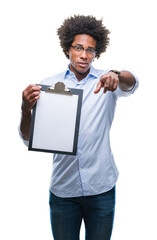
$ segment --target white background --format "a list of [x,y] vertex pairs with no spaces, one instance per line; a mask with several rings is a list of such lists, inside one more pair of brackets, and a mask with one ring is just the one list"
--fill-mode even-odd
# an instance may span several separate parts
[[[5,240],[15,239],[20,240],[43,240],[52,239],[49,217],[49,207],[48,203],[49,185],[51,173],[51,164],[52,154],[29,152],[19,138],[17,129],[20,119],[20,111],[22,90],[31,83],[38,83],[44,78],[64,70],[68,63],[60,47],[58,38],[56,34],[56,30],[65,18],[74,14],[94,15],[99,19],[103,16],[103,22],[112,32],[110,36],[111,40],[107,52],[94,62],[93,66],[102,69],[130,69],[134,71],[140,80],[140,86],[133,96],[119,99],[115,117],[111,132],[111,144],[120,175],[117,184],[117,197],[115,219],[112,240],[157,239],[156,224],[157,204],[157,177],[156,173],[157,149],[156,141],[157,131],[156,99],[157,75],[156,60],[157,50],[156,45],[157,41],[156,24],[157,20],[155,1],[135,0],[130,1],[124,0],[69,1],[35,0],[6,0],[0,3],[0,79],[1,83],[0,98],[0,107],[1,111],[0,124],[1,143],[0,172],[0,239]],[[82,224],[81,235],[81,240],[84,239],[84,227]]]

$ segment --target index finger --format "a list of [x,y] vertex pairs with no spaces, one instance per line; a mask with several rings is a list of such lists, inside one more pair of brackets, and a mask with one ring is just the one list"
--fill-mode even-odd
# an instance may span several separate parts
[[98,93],[103,86],[105,85],[106,79],[108,79],[108,77],[103,75],[100,77],[99,83],[98,81],[97,86],[97,87],[95,91],[94,92],[94,93]]
[[42,88],[41,87],[40,85],[30,84],[28,87],[28,89],[34,89],[32,90],[38,91]]
[[41,89],[41,86],[39,85],[35,85],[31,84],[23,91],[23,95],[24,94],[28,95],[26,94],[32,94],[32,93],[37,91],[38,93]]
[[95,89],[94,93],[98,93],[102,87],[102,84],[100,80],[97,84],[97,88]]

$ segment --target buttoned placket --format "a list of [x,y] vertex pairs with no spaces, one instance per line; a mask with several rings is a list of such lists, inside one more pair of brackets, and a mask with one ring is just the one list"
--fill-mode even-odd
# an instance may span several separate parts
[[[86,182],[86,172],[84,166],[84,154],[81,148],[78,148],[77,154],[78,164],[78,169],[80,177],[80,181],[82,189],[82,194],[84,195],[86,191],[86,187],[84,190],[84,185],[85,187],[87,183]],[[70,80],[72,84],[69,85],[73,88],[77,88],[79,89],[83,88],[83,84],[84,86],[90,77],[90,74],[88,74],[85,78],[80,81],[78,81],[74,73],[70,71],[69,71],[66,76],[66,80],[68,81]],[[81,133],[79,133],[79,138],[81,138]]]

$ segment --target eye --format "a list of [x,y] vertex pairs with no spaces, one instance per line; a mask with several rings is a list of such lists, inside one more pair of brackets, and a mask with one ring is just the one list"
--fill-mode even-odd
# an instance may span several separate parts
[[88,48],[86,51],[89,53],[94,54],[95,54],[95,50],[93,49]]
[[92,49],[87,49],[86,51],[90,53],[92,53]]
[[82,47],[80,46],[75,46],[75,49],[78,51],[82,50]]

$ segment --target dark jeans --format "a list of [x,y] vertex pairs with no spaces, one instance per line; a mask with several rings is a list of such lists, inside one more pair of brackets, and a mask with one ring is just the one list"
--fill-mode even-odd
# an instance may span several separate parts
[[85,225],[85,232],[86,240],[110,240],[111,238],[113,224],[115,204],[115,187],[107,192],[102,194],[91,196],[83,197],[65,198],[61,198],[56,196],[50,192],[50,201],[49,199],[50,209],[51,224],[53,235],[55,240],[79,240],[80,229],[81,225],[82,219],[84,219]]

